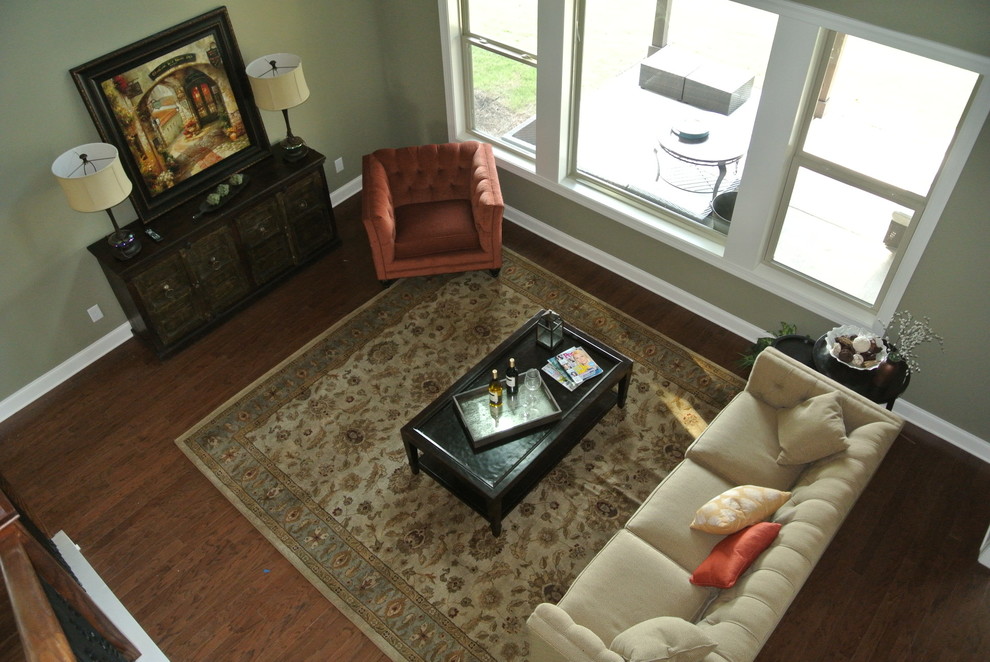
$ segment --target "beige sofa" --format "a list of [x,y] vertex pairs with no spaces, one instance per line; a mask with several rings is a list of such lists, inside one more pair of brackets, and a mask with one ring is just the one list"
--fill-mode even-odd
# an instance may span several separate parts
[[[745,388],[716,418],[692,445],[681,462],[578,576],[558,604],[541,603],[528,619],[533,662],[622,662],[629,659],[731,661],[753,660],[793,600],[900,431],[903,419],[770,347],[760,354]],[[688,578],[723,537],[689,528],[698,508],[717,495],[739,485],[756,485],[792,492],[791,497],[769,519],[782,525],[776,538],[731,588],[717,589],[693,585]],[[778,415],[814,396],[836,391],[849,448],[804,465],[779,465]],[[627,646],[616,643],[625,656],[610,648],[618,634],[625,633],[622,642],[648,639],[667,651],[663,640],[682,636],[684,629],[715,646],[687,646],[679,656],[662,653],[630,654]]]

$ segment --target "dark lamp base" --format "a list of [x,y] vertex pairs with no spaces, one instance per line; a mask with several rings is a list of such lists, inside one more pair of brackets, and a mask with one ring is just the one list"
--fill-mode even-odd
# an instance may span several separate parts
[[107,241],[114,256],[119,260],[127,260],[133,257],[139,253],[141,249],[141,243],[139,238],[132,232],[128,230],[119,230],[107,236]]
[[280,144],[282,151],[283,158],[288,161],[295,161],[302,158],[308,153],[309,149],[303,140],[296,136],[291,136],[283,140]]

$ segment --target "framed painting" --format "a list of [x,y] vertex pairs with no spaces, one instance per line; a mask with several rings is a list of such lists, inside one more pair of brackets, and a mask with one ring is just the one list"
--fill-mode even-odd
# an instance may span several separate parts
[[221,7],[72,69],[71,74],[103,140],[118,147],[124,167],[134,186],[130,197],[140,218],[146,223],[179,204],[210,189],[234,173],[270,155],[268,139],[255,104],[226,8]]

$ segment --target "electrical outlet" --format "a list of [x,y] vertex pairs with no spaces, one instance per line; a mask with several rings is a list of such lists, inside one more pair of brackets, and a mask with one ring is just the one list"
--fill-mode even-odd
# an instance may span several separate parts
[[94,323],[99,321],[104,316],[101,309],[97,304],[87,309],[87,312]]
[[335,169],[337,173],[343,172],[344,166],[342,157],[339,158],[337,158],[334,162]]

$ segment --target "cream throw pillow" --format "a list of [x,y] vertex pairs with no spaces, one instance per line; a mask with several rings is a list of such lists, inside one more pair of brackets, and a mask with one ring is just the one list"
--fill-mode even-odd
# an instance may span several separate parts
[[727,490],[698,509],[690,528],[716,534],[729,534],[734,533],[752,524],[762,521],[771,515],[790,498],[791,493],[770,488],[748,485],[744,485]]
[[657,617],[637,624],[620,633],[613,639],[610,649],[631,662],[699,662],[718,646],[697,625],[676,617]]
[[778,439],[781,449],[777,459],[779,465],[798,465],[812,462],[848,448],[842,411],[836,391],[815,396],[792,408],[778,410]]

